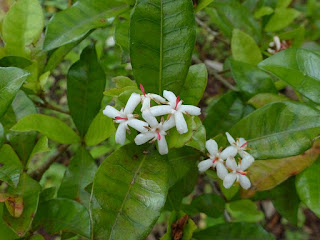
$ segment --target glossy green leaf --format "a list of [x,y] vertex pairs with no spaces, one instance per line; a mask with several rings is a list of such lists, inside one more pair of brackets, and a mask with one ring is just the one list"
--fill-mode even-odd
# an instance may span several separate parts
[[22,164],[21,164],[20,160],[12,148],[8,144],[4,144],[0,150],[0,180],[6,182],[10,185],[12,185],[16,187],[19,181],[20,173],[22,172],[23,168]]
[[39,199],[40,187],[39,183],[32,179],[25,173],[20,176],[20,180],[17,188],[9,187],[8,192],[12,194],[17,194],[23,198],[23,210],[22,215],[18,218],[11,216],[7,210],[4,210],[3,216],[3,220],[21,237],[25,235],[30,228],[35,214],[36,213]]
[[81,52],[80,60],[70,67],[67,78],[67,96],[70,113],[75,124],[81,136],[85,135],[92,121],[97,114],[99,112],[103,96],[103,92],[105,88],[106,80],[105,74],[98,61],[96,51],[93,45],[90,45]]
[[320,116],[320,111],[310,106],[301,103],[285,101],[283,102],[276,102],[263,107],[246,116],[230,129],[229,133],[235,138],[242,137],[248,141],[248,147],[251,149],[250,152],[256,159],[281,158],[297,155],[302,153],[311,147],[313,140],[320,132],[320,123],[318,120]]
[[4,129],[2,124],[0,122],[0,148],[1,148],[5,140],[5,134]]
[[18,68],[10,67],[6,68],[0,67],[0,96],[1,94],[0,103],[0,117],[2,117],[14,99],[15,96],[25,80],[29,74],[25,71],[22,70]]
[[2,221],[3,210],[4,206],[5,208],[4,203],[0,203],[0,220],[1,218],[0,225],[0,237],[1,239],[10,240],[15,240],[19,238],[19,236],[14,233],[4,221]]
[[256,43],[254,39],[249,35],[242,31],[238,29],[234,29],[232,35],[231,47],[233,59],[237,61],[243,62],[254,65],[258,64],[262,59],[262,55],[259,48]]
[[304,171],[297,176],[296,181],[296,187],[298,194],[300,198],[306,205],[309,208],[319,217],[320,217],[320,208],[319,204],[320,200],[320,188],[319,190],[320,177],[319,173],[320,171],[320,159],[318,158],[313,164]]
[[118,17],[118,18],[115,23],[115,28],[114,39],[117,45],[121,48],[122,52],[122,62],[125,63],[129,57],[129,38],[130,18],[130,11],[127,11],[127,12]]
[[57,233],[61,231],[72,232],[88,238],[90,237],[90,218],[88,210],[84,206],[77,202],[69,199],[57,198],[39,204],[38,210],[34,220],[34,228],[43,227],[47,231],[52,234]]
[[263,106],[274,102],[283,101],[288,101],[289,99],[289,98],[283,95],[270,93],[260,93],[247,100],[249,101],[247,102],[256,108],[264,107]]
[[33,149],[30,155],[28,162],[30,162],[32,159],[36,154],[46,152],[50,150],[49,146],[48,145],[48,138],[45,136],[41,136],[43,137],[40,137]]
[[71,7],[54,15],[47,26],[47,30],[45,35],[44,48],[47,51],[61,46],[78,40],[87,34],[91,30],[96,28],[103,27],[107,26],[107,18],[113,17],[117,15],[126,9],[126,4],[121,0],[110,1],[106,0],[97,1],[83,0],[79,0]]
[[184,102],[184,104],[197,105],[200,101],[207,85],[208,74],[207,71],[205,64],[198,64],[190,67],[189,70],[187,77],[179,96]]
[[294,9],[290,8],[289,9],[285,8],[277,8],[272,16],[268,22],[265,27],[265,31],[270,32],[275,32],[280,30],[286,27],[296,18],[300,15],[300,12]]
[[155,148],[147,149],[131,144],[121,148],[109,156],[100,166],[94,178],[92,196],[91,209],[91,213],[93,220],[93,238],[98,240],[103,239],[145,239],[152,229],[153,225],[159,216],[166,199],[168,188],[168,165],[166,157],[159,155]]
[[65,123],[58,119],[53,117],[41,114],[30,114],[18,121],[16,125],[12,127],[13,131],[23,132],[28,131],[38,131],[54,141],[64,144],[78,143],[80,140],[79,136],[68,126]]
[[230,202],[226,204],[226,209],[234,221],[239,222],[243,221],[246,222],[256,222],[264,220],[264,216],[263,212],[257,209],[257,205],[253,202],[252,201],[247,199],[242,199],[244,200],[239,200]]
[[228,92],[220,97],[217,101],[211,102],[206,110],[207,115],[203,123],[206,129],[207,133],[207,138],[211,138],[220,133],[224,133],[223,134],[242,118],[244,111],[244,105],[242,101],[235,92]]
[[268,92],[273,93],[277,93],[277,89],[275,87],[272,79],[269,75],[253,65],[232,60],[230,62],[231,72],[239,90],[244,93],[245,96],[249,98],[255,95],[255,94]]
[[74,157],[72,158],[67,170],[66,171],[60,187],[58,193],[58,197],[69,198],[77,201],[86,205],[89,203],[90,194],[85,191],[85,187],[93,181],[93,178],[97,169],[97,165],[96,165],[94,160],[88,151],[84,147],[80,147],[77,151]]
[[97,145],[98,144],[105,140],[113,134],[116,130],[112,119],[106,116],[100,111],[93,120],[85,136],[85,141],[86,145],[91,146]]
[[215,218],[219,217],[223,215],[225,206],[225,202],[222,198],[217,195],[213,194],[203,194],[199,196],[193,199],[193,200],[190,207],[193,209],[195,209],[199,212],[205,213],[207,216]]
[[25,57],[29,57],[31,51],[27,47],[38,40],[42,32],[44,25],[44,18],[41,6],[38,0],[26,0],[22,1],[17,1],[10,9],[3,21],[2,26],[2,37],[5,43],[5,48],[8,55],[12,55]]
[[11,67],[24,68],[32,64],[33,63],[29,60],[25,58],[16,56],[6,56],[0,59],[0,66],[3,67]]
[[212,240],[214,235],[214,240],[246,240],[250,239],[255,240],[274,240],[275,238],[269,233],[265,230],[259,225],[254,223],[227,223],[225,224],[220,224],[206,229],[198,232],[195,232],[193,237],[197,240]]
[[265,60],[259,64],[260,68],[274,75],[290,85],[294,89],[311,100],[317,103],[320,103],[320,72],[317,67],[320,63],[320,57],[319,55],[308,50],[302,49],[288,49],[279,53]]
[[264,16],[272,14],[274,11],[271,7],[265,6],[264,6],[260,8],[254,13],[254,17],[256,18],[260,18]]
[[191,1],[187,0],[177,0],[173,1],[161,0],[138,0],[131,16],[130,27],[130,54],[134,77],[137,82],[143,84],[146,91],[161,94],[163,90],[167,90],[174,91],[177,95],[181,91],[181,87],[184,83],[188,71],[195,42],[195,26],[193,6]]
[[194,148],[198,150],[203,152],[205,151],[206,135],[206,130],[203,124],[202,123],[200,118],[195,118],[195,124],[197,127],[198,128],[194,131],[190,141],[186,143],[186,146],[189,146]]

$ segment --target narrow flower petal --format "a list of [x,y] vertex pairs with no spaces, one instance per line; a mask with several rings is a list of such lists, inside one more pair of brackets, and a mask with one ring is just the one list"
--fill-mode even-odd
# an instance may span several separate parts
[[181,134],[183,134],[189,131],[188,130],[187,124],[182,113],[181,112],[177,112],[174,114],[177,131]]
[[151,98],[157,102],[164,103],[167,101],[162,97],[156,94],[150,94]]
[[244,171],[251,166],[251,165],[254,161],[254,159],[250,154],[246,154],[248,155],[242,159],[240,168],[241,168],[242,171]]
[[175,94],[174,93],[170,91],[164,90],[163,92],[163,96],[171,103],[175,105],[176,103],[176,98],[177,98]]
[[149,110],[150,108],[150,98],[146,97],[143,97],[142,105],[141,112],[146,111],[144,110]]
[[142,116],[152,128],[156,128],[159,124],[157,120],[151,113],[149,110],[147,110],[143,112],[142,115]]
[[223,186],[228,189],[231,187],[236,179],[236,174],[232,173],[227,174],[224,178],[223,182]]
[[115,139],[116,143],[123,145],[125,143],[126,137],[126,129],[127,123],[125,122],[121,123],[120,123],[118,127],[115,135]]
[[228,141],[232,146],[235,142],[234,138],[227,132],[226,133],[226,134]]
[[241,157],[241,158],[245,158],[249,153],[245,152],[245,151],[240,149],[238,152]]
[[159,139],[157,140],[158,144],[158,150],[161,155],[169,154],[168,153],[168,148],[166,140],[164,135],[161,135],[160,141]]
[[137,145],[140,145],[145,143],[149,141],[156,136],[155,135],[155,134],[151,132],[147,132],[145,133],[141,133],[136,136],[134,140]]
[[213,166],[213,163],[211,159],[207,159],[207,160],[202,161],[198,164],[198,168],[200,172],[204,172],[209,169],[209,168]]
[[178,109],[180,110],[184,113],[186,114],[193,115],[197,116],[201,114],[201,109],[198,107],[191,105],[183,105]]
[[235,157],[228,157],[226,161],[226,166],[234,171],[236,171],[237,167],[237,164],[234,158]]
[[148,125],[149,124],[145,122],[137,119],[132,119],[128,121],[127,124],[131,127],[135,129],[140,132],[146,132],[147,130],[146,128]]
[[210,139],[206,141],[206,148],[211,156],[215,156],[218,152],[218,145],[215,140],[211,139]]
[[278,36],[274,36],[273,38],[276,48],[276,49],[278,52],[281,48],[280,38]]
[[234,146],[229,146],[223,150],[220,155],[221,158],[225,160],[226,159],[229,157],[233,157],[236,156],[237,152],[237,148]]
[[172,107],[168,105],[160,105],[152,107],[151,106],[150,110],[152,114],[152,115],[156,117],[157,116],[165,115],[171,113],[172,109]]
[[120,116],[120,112],[118,110],[111,106],[107,105],[103,111],[103,114],[111,118],[115,118],[116,116]]
[[176,118],[172,117],[171,118],[163,123],[163,130],[166,131],[176,126],[175,119]]
[[225,177],[228,173],[228,171],[222,162],[218,161],[217,165],[216,166],[217,173],[218,177],[222,180],[224,180]]
[[132,93],[125,107],[124,112],[126,114],[132,114],[135,109],[140,102],[141,99],[139,94],[135,93]]
[[244,175],[239,175],[239,178],[241,187],[245,189],[246,190],[250,188],[251,187],[251,183],[248,177]]

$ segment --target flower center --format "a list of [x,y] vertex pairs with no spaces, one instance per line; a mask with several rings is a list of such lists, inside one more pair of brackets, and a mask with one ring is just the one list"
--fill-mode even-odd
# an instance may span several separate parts
[[220,159],[217,157],[215,159],[214,158],[212,162],[214,163]]
[[242,175],[247,175],[247,172],[237,171],[236,172]]
[[119,116],[116,116],[115,119],[118,120],[128,120],[128,118],[124,118]]
[[145,91],[145,90],[142,84],[140,84],[140,88],[144,96],[146,96]]
[[180,99],[178,95],[176,99],[176,104],[174,110],[177,110],[178,105],[180,101]]
[[246,142],[239,147],[241,148],[245,147],[248,143],[249,142]]
[[157,137],[159,141],[161,140],[161,136],[159,132],[159,129],[156,129]]

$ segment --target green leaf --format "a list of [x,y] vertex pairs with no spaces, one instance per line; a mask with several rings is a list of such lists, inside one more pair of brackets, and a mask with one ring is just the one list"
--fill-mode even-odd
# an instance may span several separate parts
[[130,18],[130,11],[128,11],[116,19],[115,26],[115,28],[114,39],[117,45],[121,48],[122,52],[122,62],[125,63],[129,57],[129,38]]
[[90,218],[88,210],[84,206],[77,202],[69,199],[57,198],[39,204],[38,210],[34,220],[34,228],[44,227],[49,233],[53,234],[57,233],[61,231],[72,232],[88,238],[90,237]]
[[259,48],[256,43],[254,39],[249,35],[242,31],[238,29],[234,29],[232,34],[232,38],[231,45],[233,59],[237,61],[248,63],[254,65],[258,64],[262,59],[262,55]]
[[45,136],[41,136],[43,137],[40,137],[33,149],[30,155],[28,162],[29,163],[36,154],[46,152],[50,150],[50,148],[48,146],[48,138]]
[[43,236],[39,234],[38,234],[31,236],[30,240],[45,240]]
[[201,231],[195,232],[193,237],[198,240],[212,240],[213,236],[215,240],[226,240],[224,239],[233,240],[246,240],[250,239],[255,240],[261,239],[266,240],[274,240],[275,238],[269,233],[265,230],[259,225],[254,223],[227,223],[225,224],[219,224]]
[[20,173],[22,172],[23,168],[23,167],[18,157],[12,148],[8,144],[4,144],[0,150],[0,180],[6,182],[10,185],[12,185],[16,187],[19,181]]
[[274,11],[271,7],[265,6],[264,6],[260,8],[254,13],[254,17],[256,18],[260,18],[264,16],[272,14]]
[[100,166],[94,178],[92,195],[91,210],[91,214],[93,218],[93,238],[98,240],[103,239],[144,239],[152,229],[153,225],[159,216],[166,199],[168,188],[168,165],[166,157],[159,155],[156,149],[146,150],[142,147],[131,144],[123,147],[109,156]]
[[320,170],[320,158],[318,158],[313,164],[304,171],[297,176],[296,181],[296,188],[299,196],[303,203],[305,203],[307,207],[311,209],[319,218],[320,216],[320,208],[319,204],[320,200],[320,191],[319,186],[320,178],[319,174]]
[[248,104],[250,104],[256,108],[259,108],[264,106],[265,105],[276,102],[281,101],[288,101],[289,99],[289,98],[283,95],[270,93],[259,93],[248,100]]
[[71,7],[63,11],[56,13],[50,20],[46,31],[44,45],[44,49],[47,51],[78,40],[84,36],[91,30],[96,28],[103,27],[107,26],[107,19],[113,17],[117,15],[126,9],[126,5],[123,1],[119,0],[112,1],[106,0],[95,1],[85,0],[79,0]]
[[289,84],[293,88],[300,93],[311,100],[319,104],[320,102],[320,72],[317,67],[320,63],[320,57],[319,55],[308,50],[302,49],[288,49],[279,53],[265,60],[259,64],[260,68],[274,75]]
[[268,22],[265,27],[265,31],[270,32],[275,32],[280,30],[286,27],[296,18],[300,15],[300,12],[294,9],[290,8],[289,9],[285,8],[277,8],[272,16]]
[[0,59],[0,66],[3,67],[11,67],[13,66],[19,68],[23,68],[27,67],[33,63],[29,60],[25,58],[16,56],[6,56]]
[[12,55],[26,57],[28,58],[30,55],[30,51],[27,47],[38,40],[42,32],[44,25],[44,18],[41,6],[38,0],[25,0],[23,1],[17,1],[10,9],[3,21],[2,26],[2,37],[5,43],[5,49],[8,55]]
[[190,67],[189,70],[187,77],[180,94],[180,99],[184,100],[184,104],[197,105],[200,101],[207,85],[208,74],[207,71],[205,64],[198,64]]
[[204,126],[201,121],[201,119],[197,117],[197,118],[193,119],[195,120],[195,124],[197,127],[198,128],[194,131],[190,141],[186,143],[186,146],[189,146],[194,148],[202,152],[205,152],[206,134],[206,130]]
[[7,210],[4,210],[3,216],[3,220],[21,237],[25,235],[28,230],[30,229],[33,218],[37,210],[38,202],[39,201],[40,187],[39,183],[32,179],[25,173],[20,176],[20,180],[17,188],[9,187],[8,192],[14,194],[21,196],[23,199],[23,210],[22,215],[18,218],[11,216]]
[[93,120],[85,136],[85,142],[87,146],[93,146],[98,144],[110,137],[116,130],[112,119],[106,116],[100,111],[97,115]]
[[286,101],[284,102],[276,102],[263,107],[246,116],[235,125],[232,128],[229,132],[234,138],[241,137],[245,138],[248,142],[250,152],[256,159],[281,158],[301,154],[312,146],[313,139],[320,133],[320,122],[318,121],[320,116],[320,111],[302,103]]
[[264,220],[264,216],[263,212],[257,209],[257,205],[253,202],[252,201],[247,199],[242,199],[244,200],[239,200],[230,202],[226,204],[226,209],[234,221],[239,222],[243,221],[246,222],[256,222]]
[[85,191],[85,187],[93,181],[93,178],[97,169],[97,167],[94,160],[88,151],[84,147],[80,147],[73,158],[72,158],[67,170],[66,171],[60,187],[58,193],[58,197],[69,198],[77,201],[78,202],[83,203],[88,206],[90,195]]
[[1,148],[5,140],[5,134],[4,129],[2,124],[0,122],[0,148]]
[[225,201],[220,197],[214,194],[203,194],[199,196],[195,198],[194,198],[190,205],[191,209],[195,209],[199,212],[200,212],[204,213],[210,217],[216,218],[222,216],[224,212],[225,205]]
[[238,89],[244,93],[245,97],[249,98],[255,95],[255,94],[269,92],[273,93],[277,93],[277,90],[274,85],[272,79],[269,75],[253,65],[232,60],[230,62],[231,71],[234,79],[237,85]]
[[67,78],[67,98],[71,116],[81,136],[85,135],[92,121],[97,114],[99,112],[103,96],[103,92],[105,88],[106,80],[105,74],[98,61],[95,48],[91,45],[84,49],[80,57],[80,60],[70,67]]
[[28,131],[38,131],[54,141],[63,144],[67,144],[78,143],[80,140],[79,136],[68,126],[65,123],[58,119],[53,117],[41,114],[30,114],[18,121],[16,125],[12,127],[13,131],[23,132]]
[[215,136],[220,133],[224,133],[223,134],[242,118],[244,111],[244,105],[242,101],[235,92],[228,92],[220,97],[217,101],[210,103],[206,110],[207,115],[203,123],[206,129],[207,133],[207,138],[211,138]]
[[193,6],[191,1],[187,0],[163,1],[165,0],[138,0],[132,13],[130,24],[130,54],[134,77],[137,82],[143,84],[146,91],[161,94],[163,90],[169,90],[179,94],[181,87],[184,83],[188,71],[195,42],[195,26]]
[[[1,221],[0,222],[0,237],[1,239],[10,240],[15,240],[19,238],[19,236],[14,233],[9,227],[9,225],[8,227],[4,221]],[[4,203],[0,203],[0,219],[2,220],[3,210],[4,207]]]
[[293,0],[278,0],[277,3],[276,8],[287,8],[290,4],[292,1]]
[[198,2],[195,7],[195,12],[198,12],[205,8],[211,3],[215,0],[198,0]]
[[0,117],[2,117],[14,99],[15,96],[25,80],[29,74],[29,73],[18,68],[10,67],[6,68],[0,67],[0,96],[1,94],[0,103]]
[[302,26],[299,27],[295,29],[291,30],[290,30],[286,32],[281,33],[278,35],[281,40],[290,40],[291,42],[291,47],[294,48],[300,48],[304,42],[305,40],[304,35],[305,37],[305,28]]

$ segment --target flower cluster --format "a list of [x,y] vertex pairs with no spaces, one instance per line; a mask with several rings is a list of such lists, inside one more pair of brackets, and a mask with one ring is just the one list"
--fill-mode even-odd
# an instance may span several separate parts
[[271,54],[275,54],[283,50],[287,49],[291,47],[291,41],[289,40],[284,40],[280,41],[280,38],[278,36],[274,36],[273,39],[273,41],[269,43],[269,48],[266,50]]
[[[140,83],[140,87],[143,94],[132,93],[124,109],[118,110],[113,107],[108,105],[103,111],[103,114],[111,118],[113,118],[115,123],[119,123],[115,136],[115,139],[118,144],[124,144],[126,139],[126,131],[129,130],[129,126],[140,132],[135,138],[134,140],[137,145],[143,144],[149,141],[153,142],[157,140],[159,153],[163,155],[168,153],[168,146],[165,137],[169,129],[176,127],[177,131],[181,134],[188,132],[187,124],[184,118],[184,115],[200,115],[201,111],[198,107],[190,105],[182,105],[183,101],[171,91],[164,90],[163,93],[164,98],[156,94],[150,93],[146,94],[142,85]],[[140,102],[142,103],[141,113],[144,121],[137,119],[139,115],[133,113]],[[151,107],[151,99],[159,105]],[[157,117],[162,116],[159,123]],[[164,121],[164,115],[167,115],[167,119]]]
[[[211,139],[206,142],[206,147],[209,153],[209,159],[200,162],[198,166],[200,172],[203,172],[207,170],[212,167],[216,169],[218,177],[223,180],[223,184],[225,188],[230,188],[235,181],[240,182],[240,184],[245,190],[251,187],[251,183],[248,177],[246,176],[247,172],[244,171],[254,162],[254,158],[250,154],[246,152],[248,142],[243,138],[238,138],[236,142],[233,137],[227,132],[226,134],[230,145],[222,151],[218,148],[216,141]],[[240,157],[237,164],[235,158],[238,154],[241,158]]]

